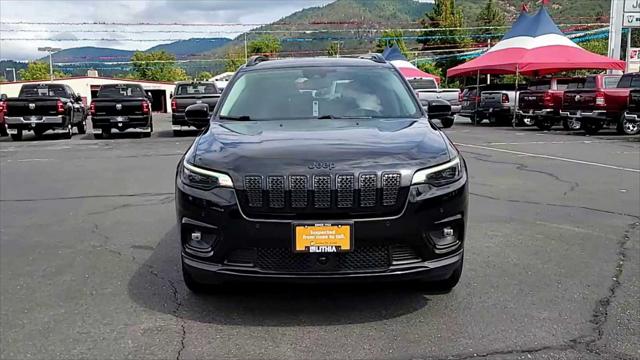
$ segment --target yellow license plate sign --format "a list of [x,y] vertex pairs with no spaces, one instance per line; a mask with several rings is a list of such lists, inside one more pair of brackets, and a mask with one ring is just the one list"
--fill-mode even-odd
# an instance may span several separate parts
[[331,253],[352,251],[353,231],[352,224],[298,224],[294,226],[293,236],[294,238],[294,252],[321,253]]

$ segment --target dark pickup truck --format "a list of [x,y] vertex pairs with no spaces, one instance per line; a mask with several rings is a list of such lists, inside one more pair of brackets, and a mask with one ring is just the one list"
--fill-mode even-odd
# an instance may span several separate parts
[[[548,130],[561,120],[560,113],[562,106],[564,91],[582,88],[585,82],[585,78],[549,78],[537,80],[529,84],[528,90],[520,92],[518,110],[518,115],[522,120],[527,125],[530,121],[541,130]],[[565,130],[578,130],[582,127],[580,121],[575,118],[566,118],[561,122]]]
[[96,97],[93,100],[90,106],[90,110],[94,137],[99,139],[110,137],[113,130],[117,130],[123,132],[130,129],[141,133],[143,137],[150,137],[153,127],[151,108],[151,98],[145,92],[141,85],[133,84],[110,84],[101,86]]
[[192,122],[188,124],[185,118],[185,111],[188,106],[196,104],[207,104],[209,113],[212,113],[220,97],[220,92],[213,82],[179,82],[176,86],[171,102],[172,112],[172,126],[173,134],[177,136],[184,130],[196,128],[201,129],[207,126],[209,122],[208,119],[201,124]]
[[623,126],[623,130],[625,134],[629,134],[631,135],[640,133],[640,89],[632,89],[629,94],[627,110],[624,115]]
[[79,134],[84,134],[86,130],[86,116],[81,96],[75,93],[68,85],[51,83],[39,83],[37,84],[26,84],[21,87],[18,97],[9,98],[4,102],[5,112],[5,119],[8,131],[14,141],[22,140],[24,131],[33,131],[37,137],[50,130],[63,132],[65,138],[71,138],[73,133],[73,127],[77,128]]
[[585,80],[583,88],[565,91],[561,113],[563,117],[576,118],[582,122],[582,128],[589,134],[595,134],[606,125],[615,124],[619,133],[625,133],[623,125],[624,113],[627,105],[630,87],[640,87],[640,73],[630,73],[622,76],[601,74],[588,76]]

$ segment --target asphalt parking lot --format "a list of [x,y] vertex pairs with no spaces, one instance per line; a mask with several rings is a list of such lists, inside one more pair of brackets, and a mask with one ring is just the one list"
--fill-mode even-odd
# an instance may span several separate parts
[[36,142],[30,135],[22,142],[0,139],[0,354],[2,358],[151,358],[155,359],[236,358],[307,359],[322,358],[461,359],[479,357],[494,359],[530,358],[573,359],[640,357],[640,138],[619,136],[612,130],[588,138],[581,133],[473,126],[465,119],[447,131],[467,159],[470,175],[470,216],[462,282],[449,294],[419,292],[407,284],[376,286],[248,286],[217,295],[194,296],[186,290],[181,278],[173,194],[174,167],[194,136],[172,137],[168,117],[155,115],[155,132],[149,140],[127,136],[95,141],[91,135],[77,135],[68,141],[49,136]]

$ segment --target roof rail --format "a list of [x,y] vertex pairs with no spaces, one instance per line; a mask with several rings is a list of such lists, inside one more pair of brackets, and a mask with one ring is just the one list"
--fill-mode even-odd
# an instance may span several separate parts
[[375,53],[371,53],[363,56],[358,57],[361,59],[366,59],[371,60],[378,63],[385,63],[387,62],[385,58],[381,55],[383,54]]
[[247,61],[246,66],[248,67],[256,65],[264,61],[268,61],[270,59],[266,56],[262,55],[257,55],[250,57]]

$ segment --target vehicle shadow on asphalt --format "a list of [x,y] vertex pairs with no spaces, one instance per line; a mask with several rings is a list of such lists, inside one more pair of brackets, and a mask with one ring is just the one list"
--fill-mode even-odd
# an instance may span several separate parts
[[154,133],[156,137],[165,138],[170,138],[175,137],[179,138],[186,137],[194,137],[198,135],[199,135],[200,131],[196,130],[191,130],[181,131],[178,135],[174,135],[172,130],[157,130],[159,131],[154,131]]
[[409,314],[428,306],[430,300],[428,295],[435,295],[439,292],[426,294],[419,290],[411,283],[386,284],[388,283],[336,285],[328,284],[319,285],[265,284],[247,283],[225,286],[225,290],[202,295],[193,294],[187,290],[182,280],[179,251],[177,226],[174,226],[160,241],[147,259],[136,271],[128,283],[128,293],[131,299],[139,305],[151,310],[198,322],[229,325],[272,326],[308,326],[354,324],[371,322],[394,318]]

